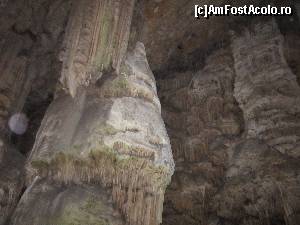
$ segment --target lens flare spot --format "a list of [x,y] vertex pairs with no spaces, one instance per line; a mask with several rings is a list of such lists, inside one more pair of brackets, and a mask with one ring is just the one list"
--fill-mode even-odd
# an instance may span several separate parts
[[28,127],[28,120],[27,116],[23,113],[17,113],[13,115],[12,115],[9,120],[8,124],[11,131],[16,134],[19,135],[23,135],[26,131]]

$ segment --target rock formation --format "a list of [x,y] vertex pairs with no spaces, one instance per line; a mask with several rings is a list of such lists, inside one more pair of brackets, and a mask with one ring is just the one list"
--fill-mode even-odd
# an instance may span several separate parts
[[[160,105],[156,94],[154,77],[149,69],[145,56],[145,51],[142,44],[138,43],[134,53],[129,55],[125,61],[120,74],[103,74],[95,85],[91,85],[87,88],[81,87],[74,98],[68,93],[59,90],[57,95],[47,111],[37,135],[36,141],[28,161],[28,181],[35,191],[34,180],[43,178],[63,185],[88,183],[96,183],[101,186],[108,188],[114,202],[129,224],[159,224],[161,220],[164,192],[173,172],[173,160],[169,140],[160,113]],[[14,218],[19,222],[24,215],[15,214]],[[35,219],[43,215],[34,214]],[[39,204],[39,208],[45,207]],[[31,196],[30,189],[28,195]]]
[[300,199],[298,197],[300,192],[298,175],[299,167],[296,162],[299,158],[298,128],[299,112],[299,85],[296,78],[287,63],[284,54],[284,40],[274,19],[267,22],[255,22],[250,29],[246,29],[241,33],[232,34],[231,48],[217,50],[206,60],[205,67],[197,72],[187,72],[174,75],[170,78],[158,80],[163,109],[163,116],[167,126],[171,140],[176,167],[175,173],[170,187],[167,191],[166,196],[164,224],[261,224],[298,224]]
[[[8,121],[11,116],[24,110],[26,101],[28,96],[32,96],[39,92],[38,85],[33,82],[38,77],[42,77],[43,75],[37,66],[47,68],[42,72],[45,73],[52,69],[49,65],[55,60],[55,54],[52,49],[59,41],[60,35],[63,29],[64,20],[67,16],[67,1],[53,1],[52,4],[32,1],[1,1],[0,8],[1,19],[0,28],[0,69],[1,67],[0,80],[0,164],[1,171],[0,178],[0,224],[5,224],[15,208],[25,186],[25,172],[24,168],[25,158],[20,152],[25,152],[26,146],[17,147],[14,142],[15,138],[14,133],[8,129]],[[47,89],[52,89],[48,82],[46,88],[42,92],[47,95]],[[37,102],[42,103],[42,97],[36,97]],[[39,84],[46,85],[40,79]],[[45,31],[46,23],[49,30]],[[60,17],[54,20],[53,17]],[[48,12],[44,9],[48,7]],[[46,79],[51,81],[51,77]]]
[[70,16],[63,48],[64,49],[61,54],[61,58],[63,62],[61,81],[69,91],[74,98],[77,87],[83,85],[87,86],[99,79],[101,72],[113,68],[118,74],[123,59],[126,52],[129,35],[130,27],[134,4],[135,0],[128,0],[124,1],[114,0],[96,1],[98,0],[79,0],[73,6],[72,12]]
[[[212,17],[208,20],[196,20],[193,16],[194,5],[200,2],[195,0],[10,0],[0,0],[0,225],[248,225],[300,225],[300,219],[300,103],[300,32],[299,5],[290,0],[275,5],[292,5],[295,12],[292,16],[272,17]],[[244,1],[253,4],[262,5],[272,1]],[[208,4],[222,4],[226,1],[212,0]],[[24,123],[16,119],[20,115],[24,116]],[[242,4],[226,0],[227,4]]]
[[21,199],[10,224],[79,224],[89,224],[93,225],[104,224],[110,224],[123,225],[124,223],[119,213],[114,208],[106,191],[101,189],[98,185],[78,185],[74,184],[70,185],[59,185],[55,183],[43,180],[40,181],[36,180],[33,185],[25,192]]
[[[97,216],[84,218],[85,213],[91,213],[82,209],[92,195],[102,195],[97,192],[96,184],[112,196],[112,200],[128,224],[136,224],[155,225],[160,223],[165,189],[169,182],[174,169],[173,160],[169,140],[160,113],[160,104],[157,96],[155,80],[147,62],[145,50],[142,43],[138,43],[134,51],[124,58],[130,25],[133,2],[129,3],[117,1],[94,1],[82,1],[77,4],[73,5],[65,39],[67,44],[64,50],[62,59],[63,63],[61,79],[61,84],[56,91],[54,100],[49,107],[42,122],[36,138],[35,143],[27,161],[27,188],[12,218],[12,224],[28,223],[34,225],[58,223],[63,224],[100,224],[104,223],[115,224],[115,219],[120,220],[120,215],[116,219],[113,213],[106,218],[101,216],[105,211],[101,206],[91,206]],[[72,204],[60,199],[75,195],[81,190],[91,192],[90,196],[79,196]],[[33,202],[38,209],[36,213],[31,214],[26,211]],[[108,201],[99,199],[97,204],[104,204],[113,212],[113,207]],[[45,217],[47,210],[51,210],[52,214]],[[107,29],[112,26],[116,26],[112,31]],[[50,190],[44,194],[44,189]],[[76,214],[82,212],[82,217]],[[76,184],[81,186],[72,187]]]

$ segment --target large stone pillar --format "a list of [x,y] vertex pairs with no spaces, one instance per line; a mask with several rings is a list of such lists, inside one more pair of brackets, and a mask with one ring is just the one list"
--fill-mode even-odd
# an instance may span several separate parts
[[243,36],[234,38],[232,44],[235,63],[235,67],[237,75],[235,83],[235,96],[244,113],[246,125],[247,136],[251,138],[255,137],[263,140],[275,150],[292,157],[296,158],[300,158],[300,147],[299,143],[300,137],[300,122],[299,118],[300,106],[300,89],[295,74],[293,74],[286,61],[283,49],[283,38],[276,24],[273,20],[267,24],[257,23],[253,32],[246,31]]
[[228,169],[226,173],[226,182],[218,198],[219,202],[218,215],[230,221],[234,221],[240,224],[252,224],[256,223],[267,224],[278,223],[296,225],[300,223],[300,201],[299,164],[300,150],[299,146],[300,128],[299,117],[300,107],[300,89],[295,76],[287,64],[283,52],[283,38],[274,20],[256,21],[250,29],[246,29],[242,32],[233,36],[232,41],[232,48],[235,64],[236,77],[234,86],[234,94],[243,112],[245,123],[245,139],[235,146],[229,160]]
[[[140,43],[133,54],[127,57],[121,74],[108,73],[104,75],[97,83],[86,88],[80,88],[74,98],[67,93],[60,93],[48,109],[40,129],[28,163],[28,177],[29,183],[41,178],[65,185],[87,183],[96,183],[100,186],[107,188],[112,195],[112,200],[125,218],[128,224],[155,225],[160,223],[165,189],[170,180],[174,168],[170,145],[169,141],[160,112],[160,105],[157,97],[154,78],[145,60],[144,46]],[[18,209],[13,221],[20,221],[23,210]],[[30,202],[24,203],[21,208],[30,207]],[[43,215],[34,214],[35,218],[39,218]],[[37,224],[32,219],[31,225]],[[43,208],[42,203],[38,208]],[[47,220],[42,222],[47,225]]]
[[[47,111],[37,135],[33,149],[29,157],[27,167],[27,180],[29,188],[25,193],[12,219],[12,224],[16,225],[23,224],[24,219],[30,225],[55,225],[74,224],[103,224],[94,222],[104,220],[109,224],[118,224],[122,217],[113,213],[107,217],[103,217],[103,208],[97,206],[102,204],[114,211],[108,197],[100,197],[110,195],[116,209],[120,212],[124,219],[122,224],[139,225],[155,225],[160,224],[165,190],[174,171],[174,164],[169,141],[161,114],[160,104],[157,96],[155,80],[147,62],[145,50],[142,43],[137,44],[135,50],[126,56],[126,52],[134,1],[112,1],[90,0],[76,2],[69,22],[64,53],[62,54],[63,66],[61,81],[54,100]],[[87,220],[86,213],[82,207],[88,197],[97,196],[95,205],[90,206],[95,215],[92,221]],[[72,196],[81,190],[90,191],[92,195],[82,196],[70,203],[67,196]],[[40,209],[33,214],[25,214],[34,202],[34,208]],[[96,192],[97,188],[103,190],[103,195]],[[50,208],[52,213],[45,216]],[[64,194],[60,194],[60,190],[65,190]]]

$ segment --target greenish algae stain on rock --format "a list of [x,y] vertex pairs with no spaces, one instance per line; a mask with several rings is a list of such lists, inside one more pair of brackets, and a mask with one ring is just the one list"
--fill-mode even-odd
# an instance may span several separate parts
[[103,212],[103,206],[101,202],[102,201],[97,201],[97,200],[90,197],[87,200],[83,205],[79,205],[77,204],[71,205],[62,212],[61,216],[54,220],[54,224],[61,225],[110,225],[110,224],[107,219],[102,219],[101,213]]

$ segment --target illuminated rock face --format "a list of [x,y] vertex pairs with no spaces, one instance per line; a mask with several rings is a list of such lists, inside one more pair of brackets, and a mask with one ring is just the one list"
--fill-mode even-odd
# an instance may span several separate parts
[[[219,213],[225,217],[231,217],[241,220],[245,224],[250,224],[259,220],[252,218],[242,218],[244,214],[258,216],[264,224],[282,221],[286,224],[298,224],[300,220],[300,200],[299,195],[300,189],[298,173],[300,164],[296,163],[299,159],[299,106],[300,88],[295,76],[287,64],[283,51],[283,38],[274,20],[266,21],[255,24],[252,32],[246,31],[240,35],[234,35],[232,42],[232,49],[235,62],[236,77],[234,87],[234,94],[243,112],[245,123],[245,134],[247,138],[237,145],[230,161],[230,165],[226,175],[228,181],[223,190]],[[241,212],[232,214],[233,209]],[[227,208],[230,202],[231,207]]]
[[[26,168],[27,188],[8,223],[13,224],[39,225],[44,224],[108,224],[155,225],[161,223],[164,193],[174,171],[174,164],[169,140],[161,115],[160,103],[158,99],[155,80],[147,61],[144,45],[140,42],[132,52],[127,53],[127,49],[134,1],[110,1],[90,0],[73,2],[60,57],[62,62],[61,77],[55,96],[45,115],[36,137],[34,146],[28,157]],[[13,99],[9,99],[2,104],[16,103],[16,98],[21,92],[25,98],[18,102],[19,109],[23,107],[31,85],[24,87],[23,83],[31,84],[33,77],[26,74],[25,70],[33,73],[37,71],[44,73],[43,62],[40,68],[27,63],[25,55],[19,59],[19,45],[15,45],[16,51],[7,51],[9,60],[3,61],[3,78],[12,85],[20,85],[13,89],[9,86],[2,87],[15,95]],[[0,180],[1,196],[1,222],[5,223],[14,208],[23,188],[24,174],[23,163],[15,164],[3,156],[4,161],[14,168],[10,173],[11,179]],[[12,28],[26,33],[36,42],[41,41],[48,46],[46,35],[37,36],[29,27],[23,31],[24,26]],[[44,26],[51,38],[59,36],[55,26],[48,24]],[[47,9],[53,12],[60,8],[61,3],[56,2],[53,11],[50,5]],[[37,48],[35,61],[44,49]],[[15,68],[16,76],[11,78],[12,68]],[[4,163],[1,172],[10,168]],[[12,120],[9,128],[16,128]],[[5,110],[10,111],[9,106],[3,105]],[[4,117],[3,124],[7,122],[8,117]],[[88,203],[92,197],[93,204]]]
[[[97,83],[86,88],[82,87],[74,98],[67,93],[59,92],[47,111],[37,136],[36,141],[28,161],[29,184],[38,177],[67,185],[71,183],[97,183],[107,188],[112,195],[112,199],[128,224],[146,224],[153,225],[160,224],[165,190],[169,182],[174,169],[174,165],[169,141],[160,112],[160,106],[156,91],[155,81],[146,59],[145,50],[142,43],[138,43],[134,52],[128,55],[121,69],[121,74],[103,74]],[[21,221],[22,213],[15,215],[16,221]]]

